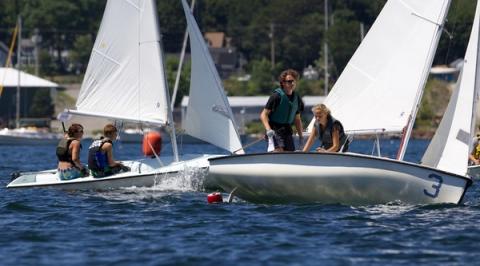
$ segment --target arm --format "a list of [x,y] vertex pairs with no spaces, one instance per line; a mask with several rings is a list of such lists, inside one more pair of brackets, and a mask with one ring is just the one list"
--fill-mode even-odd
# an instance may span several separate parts
[[271,128],[269,124],[269,118],[268,118],[271,112],[271,110],[264,108],[261,113],[260,115],[260,119],[266,130],[266,131],[271,130]]
[[312,127],[312,130],[304,147],[303,148],[303,152],[309,152],[311,147],[313,144],[317,134],[316,126]]
[[335,126],[332,132],[332,137],[333,145],[327,150],[325,151],[330,152],[338,152],[338,151],[340,148],[340,132],[338,128],[336,127]]
[[303,138],[303,127],[300,115],[300,113],[298,113],[297,115],[296,113],[295,119],[294,121],[297,132],[297,133],[299,136],[299,138]]
[[80,161],[80,141],[76,140],[73,140],[70,145],[71,151],[72,156],[73,166],[79,169],[83,169],[83,167]]
[[111,143],[106,143],[102,146],[102,150],[107,154],[108,165],[111,167],[114,167],[122,164],[114,160],[113,155],[113,147]]

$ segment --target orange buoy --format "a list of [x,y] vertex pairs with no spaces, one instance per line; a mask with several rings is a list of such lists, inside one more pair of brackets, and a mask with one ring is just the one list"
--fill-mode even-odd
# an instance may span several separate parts
[[216,192],[208,194],[207,198],[207,202],[210,203],[222,203],[223,201],[222,194],[219,192]]
[[144,135],[142,147],[143,154],[146,156],[154,156],[156,153],[159,157],[162,146],[162,138],[160,133],[156,131],[150,131]]

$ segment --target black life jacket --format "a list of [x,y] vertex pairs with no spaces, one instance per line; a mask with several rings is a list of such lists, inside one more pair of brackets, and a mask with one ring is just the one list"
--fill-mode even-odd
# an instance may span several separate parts
[[315,121],[315,126],[317,130],[319,139],[321,144],[320,147],[327,149],[331,148],[333,145],[332,132],[333,134],[333,128],[335,124],[339,126],[340,130],[339,143],[341,151],[342,152],[344,152],[348,150],[347,136],[346,135],[344,131],[343,126],[340,121],[337,120],[330,115],[329,115],[327,119],[327,124],[324,130],[322,130],[319,123]]
[[99,139],[94,141],[90,146],[88,152],[88,167],[90,170],[97,171],[103,171],[108,164],[108,159],[107,154],[101,151],[102,146],[106,143],[110,143],[113,145],[112,141],[103,137]]
[[59,162],[68,162],[73,163],[72,156],[70,152],[69,147],[72,141],[76,139],[72,138],[64,138],[60,140],[56,148],[56,154]]

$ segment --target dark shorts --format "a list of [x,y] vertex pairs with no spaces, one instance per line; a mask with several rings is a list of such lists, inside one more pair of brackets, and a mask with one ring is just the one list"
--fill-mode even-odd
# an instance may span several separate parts
[[291,129],[291,127],[281,127],[272,129],[275,131],[274,142],[275,149],[279,148],[283,148],[284,151],[295,151],[295,147],[293,139],[293,133]]
[[103,171],[99,171],[91,170],[92,176],[96,177],[97,178],[101,177],[105,177],[109,176],[123,172],[127,172],[131,170],[127,167],[118,166],[112,167],[107,167],[109,166],[105,167]]

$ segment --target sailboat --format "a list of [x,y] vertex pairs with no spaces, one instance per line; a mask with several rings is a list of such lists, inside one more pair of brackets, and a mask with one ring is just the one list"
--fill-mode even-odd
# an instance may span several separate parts
[[[449,138],[441,138],[433,145],[446,147],[436,155],[446,160],[437,164],[434,157],[423,164],[402,161],[427,77],[444,23],[450,1],[430,0],[426,1],[406,0],[389,0],[384,7],[363,41],[358,48],[325,101],[335,117],[341,121],[349,134],[362,133],[378,134],[404,132],[397,159],[386,158],[352,153],[267,153],[219,157],[211,159],[207,179],[231,194],[229,200],[235,196],[248,201],[260,203],[281,203],[302,202],[335,203],[351,205],[378,204],[399,201],[409,204],[460,203],[466,190],[473,183],[466,175],[466,157],[455,161],[455,167],[448,164],[448,159],[469,146]],[[477,9],[472,45],[477,47],[478,13]],[[471,130],[470,126],[457,132],[463,137],[471,136]],[[455,112],[454,121],[468,119]],[[451,105],[457,107],[456,100],[473,100],[453,97]],[[463,75],[471,74],[472,68],[466,68]],[[476,57],[469,61],[476,62]]]
[[[160,178],[175,175],[187,168],[204,169],[208,167],[208,159],[217,155],[186,155],[180,160],[177,149],[175,131],[163,63],[163,58],[154,0],[108,0],[106,8],[76,105],[76,110],[66,110],[66,114],[82,115],[108,118],[155,127],[166,126],[171,133],[170,138],[174,154],[171,158],[134,160],[122,162],[132,171],[101,178],[87,177],[65,181],[59,180],[55,170],[22,175],[8,184],[7,188],[20,188],[44,186],[66,189],[108,189],[135,186],[153,186]],[[185,1],[182,1],[190,35],[191,56],[192,64],[190,95],[191,100],[189,104],[187,117],[188,125],[186,129],[188,134],[231,152],[243,150],[230,106],[226,97],[218,74],[199,29]]]

